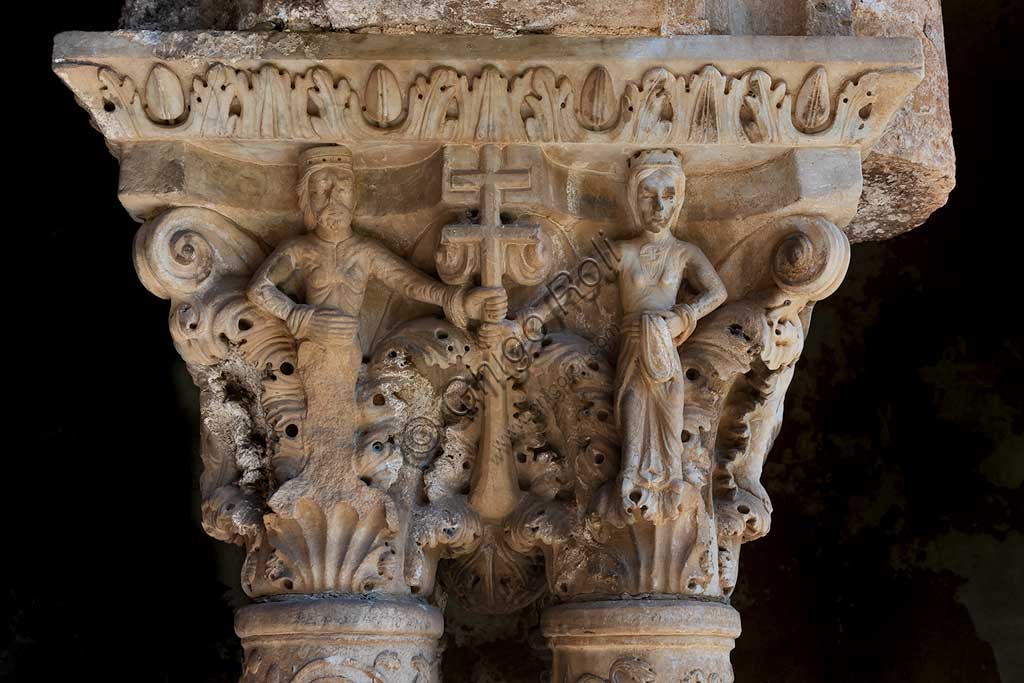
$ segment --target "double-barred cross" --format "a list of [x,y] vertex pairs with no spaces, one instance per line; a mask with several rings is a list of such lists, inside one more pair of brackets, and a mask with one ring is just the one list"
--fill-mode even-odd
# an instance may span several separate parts
[[537,245],[540,240],[540,227],[536,225],[503,225],[501,218],[502,192],[510,190],[528,190],[532,187],[530,169],[503,168],[500,148],[494,145],[485,145],[480,152],[480,169],[450,169],[449,190],[454,193],[473,193],[466,198],[465,204],[473,205],[479,202],[479,223],[446,225],[442,230],[441,245],[464,249],[479,249],[481,285],[488,287],[501,287],[506,268],[506,255],[509,247],[524,248]]
[[[536,284],[543,275],[537,259],[528,255],[527,250],[539,248],[541,240],[540,225],[502,224],[500,211],[504,191],[532,189],[530,168],[502,168],[503,162],[500,147],[488,144],[480,150],[478,168],[456,169],[453,162],[466,148],[446,150],[447,198],[454,203],[470,206],[479,205],[479,223],[454,224],[443,227],[438,262],[438,272],[446,282],[461,283],[471,281],[478,267],[482,286],[500,288],[505,275],[520,284]],[[473,471],[469,502],[486,523],[498,524],[516,509],[521,496],[516,468],[507,440],[507,389],[504,382],[487,383],[483,397],[483,417],[479,451]]]

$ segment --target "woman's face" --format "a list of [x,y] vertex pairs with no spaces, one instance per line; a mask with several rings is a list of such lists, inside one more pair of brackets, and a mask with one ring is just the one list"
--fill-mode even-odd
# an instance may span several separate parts
[[670,228],[676,212],[677,204],[681,204],[682,198],[677,196],[677,191],[674,173],[664,170],[658,170],[642,179],[637,188],[637,200],[638,212],[644,229],[655,234],[660,233]]

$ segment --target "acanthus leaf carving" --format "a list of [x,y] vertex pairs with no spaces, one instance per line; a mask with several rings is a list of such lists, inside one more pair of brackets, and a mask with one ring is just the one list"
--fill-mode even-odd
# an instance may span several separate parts
[[[738,57],[717,43],[582,43],[575,54],[496,50],[492,62],[468,37],[451,55],[425,44],[396,56],[337,36],[301,56],[291,48],[236,56],[214,37],[197,61],[136,45],[131,57],[99,52],[57,66],[129,169],[160,161],[190,171],[169,184],[123,183],[122,198],[135,215],[155,216],[138,231],[136,265],[142,283],[171,302],[171,336],[200,391],[203,527],[213,537],[246,547],[241,584],[261,609],[248,626],[246,681],[366,680],[376,682],[437,679],[437,659],[410,653],[420,644],[392,639],[395,650],[381,651],[347,610],[386,604],[405,623],[421,618],[425,655],[431,655],[441,625],[428,600],[500,615],[534,604],[563,614],[545,634],[556,651],[555,683],[729,683],[728,650],[739,630],[728,602],[736,586],[741,545],[769,533],[773,503],[760,479],[817,300],[832,294],[849,265],[849,242],[835,223],[850,220],[859,190],[861,158],[921,71],[906,40],[872,61],[868,44],[839,43],[834,61],[819,48],[787,40],[765,41],[774,51],[759,61],[753,38]],[[620,641],[651,612],[657,643]],[[276,189],[298,178],[296,202]],[[337,650],[316,650],[314,643],[325,632]],[[612,605],[627,616],[620,624],[601,611]],[[583,640],[594,649],[562,657]],[[566,293],[576,295],[575,310],[566,310]]]
[[[761,465],[780,424],[782,401],[802,346],[811,303],[832,293],[844,276],[850,250],[844,235],[824,218],[788,217],[735,248],[721,272],[732,279],[760,253],[762,274],[726,304],[726,287],[699,248],[672,235],[686,187],[678,155],[668,149],[638,152],[630,162],[626,199],[642,237],[608,244],[610,272],[593,285],[617,288],[621,322],[614,347],[600,349],[567,330],[526,334],[527,320],[550,321],[553,307],[535,303],[499,324],[507,283],[537,286],[547,271],[550,240],[539,226],[501,223],[501,191],[533,192],[531,169],[514,167],[494,146],[484,146],[475,169],[451,148],[445,170],[453,201],[470,205],[480,192],[480,222],[444,227],[436,265],[447,285],[433,280],[348,228],[352,156],[343,147],[318,147],[304,154],[300,199],[318,236],[284,241],[269,258],[263,245],[213,211],[185,208],[169,212],[145,225],[136,241],[137,267],[146,287],[172,300],[172,334],[211,406],[232,419],[207,425],[204,524],[214,536],[248,545],[247,588],[251,593],[431,592],[440,561],[455,561],[443,574],[450,589],[485,611],[505,611],[529,603],[546,587],[559,596],[658,593],[711,596],[733,589],[739,545],[767,533],[772,505],[759,481]],[[358,272],[443,309],[452,322],[424,319],[401,325],[377,343],[367,360],[352,336],[361,304]],[[668,102],[671,74],[650,72],[645,97],[652,110]],[[322,178],[340,187],[336,216],[309,189]],[[320,271],[322,243],[336,244],[347,271]],[[692,106],[718,83],[707,69]],[[572,391],[554,396],[547,384],[565,377]],[[717,121],[725,99],[703,112]]]
[[105,66],[97,70],[97,89],[106,118],[117,123],[110,133],[119,139],[215,138],[346,141],[526,142],[553,143],[835,146],[855,146],[876,132],[872,108],[882,86],[882,75],[872,71],[844,84],[832,115],[827,73],[821,67],[809,74],[794,103],[783,82],[774,82],[764,69],[751,69],[730,77],[711,64],[688,76],[663,67],[649,69],[638,81],[626,81],[620,100],[614,100],[614,86],[607,69],[599,65],[578,83],[546,66],[530,67],[518,75],[506,75],[494,66],[484,66],[476,76],[442,65],[412,79],[403,105],[402,85],[385,63],[372,67],[361,100],[347,77],[337,77],[321,65],[298,74],[267,64],[251,71],[216,62],[193,80],[188,107],[183,107],[179,76],[163,64],[154,65],[143,94],[137,91],[132,80]]

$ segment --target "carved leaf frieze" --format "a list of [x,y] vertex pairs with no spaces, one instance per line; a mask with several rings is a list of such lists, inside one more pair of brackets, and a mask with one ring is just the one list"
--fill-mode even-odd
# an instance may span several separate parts
[[131,79],[105,66],[98,69],[96,87],[104,108],[96,115],[116,123],[115,139],[221,138],[267,140],[490,142],[734,145],[851,146],[872,135],[878,122],[871,109],[882,87],[880,73],[868,72],[843,84],[833,110],[826,71],[822,66],[810,73],[794,101],[783,82],[756,68],[730,76],[711,64],[692,74],[677,74],[666,68],[649,69],[639,80],[615,80],[604,66],[595,66],[580,83],[545,66],[529,68],[509,76],[489,65],[473,75],[442,65],[403,84],[389,67],[378,63],[370,72],[360,93],[349,76],[337,75],[320,66],[296,74],[269,64],[249,71],[218,62],[193,79],[186,109],[178,76],[164,64],[154,65],[142,92]]

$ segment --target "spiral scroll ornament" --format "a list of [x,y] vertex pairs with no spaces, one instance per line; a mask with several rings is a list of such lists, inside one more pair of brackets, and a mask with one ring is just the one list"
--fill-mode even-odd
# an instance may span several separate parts
[[845,234],[829,221],[821,217],[811,216],[794,216],[786,219],[779,226],[784,235],[775,246],[771,258],[771,270],[774,283],[785,293],[798,298],[814,301],[827,297],[835,291],[845,276],[850,261],[850,244]]
[[199,207],[180,207],[167,210],[143,225],[136,234],[134,246],[134,258],[137,274],[146,288],[161,298],[175,300],[192,298],[209,289],[219,278],[235,276],[249,276],[266,256],[265,251],[257,241],[224,216],[212,210]]

